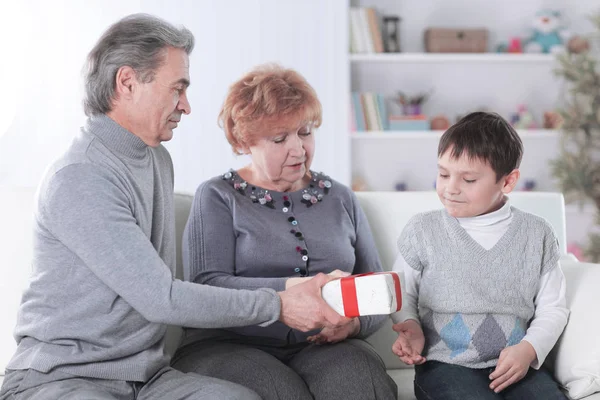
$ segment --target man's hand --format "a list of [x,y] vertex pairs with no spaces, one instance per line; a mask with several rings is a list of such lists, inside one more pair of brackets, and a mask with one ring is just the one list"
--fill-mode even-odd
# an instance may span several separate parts
[[360,320],[357,318],[352,318],[349,323],[341,326],[331,327],[326,327],[318,334],[308,337],[307,340],[316,344],[332,343],[336,343],[344,340],[347,338],[355,336],[360,332]]
[[506,388],[522,379],[527,373],[531,364],[537,357],[535,350],[529,342],[522,340],[519,344],[507,347],[501,351],[498,362],[494,371],[489,377],[491,381],[490,387],[494,392],[498,393]]
[[321,296],[321,288],[328,282],[335,278],[321,273],[307,281],[293,286],[282,292],[278,292],[281,299],[281,308],[280,321],[292,328],[306,332],[312,330],[345,325],[351,322],[349,318],[341,316],[325,303]]
[[413,319],[398,323],[393,325],[393,329],[398,333],[398,337],[392,347],[392,351],[405,363],[409,365],[418,365],[423,364],[426,360],[421,354],[423,350],[425,341],[424,335],[420,325]]

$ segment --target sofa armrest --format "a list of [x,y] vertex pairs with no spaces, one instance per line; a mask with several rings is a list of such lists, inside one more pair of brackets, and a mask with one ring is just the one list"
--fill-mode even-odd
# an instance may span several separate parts
[[565,387],[572,398],[581,398],[600,390],[600,343],[598,333],[600,329],[600,320],[597,316],[597,308],[600,304],[600,290],[597,286],[600,282],[600,265],[567,260],[563,258],[561,262],[567,286],[567,306],[570,311],[569,320],[565,329],[547,360],[547,365],[554,373],[557,380]]

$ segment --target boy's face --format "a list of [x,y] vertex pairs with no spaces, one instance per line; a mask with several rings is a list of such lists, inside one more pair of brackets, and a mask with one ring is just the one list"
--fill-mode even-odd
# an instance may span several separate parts
[[503,196],[513,190],[519,178],[519,170],[516,169],[496,182],[496,174],[489,164],[479,159],[469,159],[468,155],[464,153],[457,159],[451,158],[452,148],[449,148],[438,160],[438,171],[436,189],[440,200],[450,215],[457,218],[472,217],[495,211],[503,206]]

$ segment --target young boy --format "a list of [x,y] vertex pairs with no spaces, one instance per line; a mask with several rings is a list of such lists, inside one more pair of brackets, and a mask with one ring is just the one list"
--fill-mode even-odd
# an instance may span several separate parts
[[557,240],[550,225],[544,219],[512,207],[506,195],[515,188],[520,175],[519,168],[523,150],[519,136],[505,120],[495,113],[476,112],[468,115],[443,133],[438,149],[438,174],[436,188],[444,209],[415,215],[407,224],[398,241],[399,255],[394,269],[405,271],[404,309],[392,316],[398,337],[391,350],[405,363],[416,365],[415,392],[418,399],[565,399],[557,384],[542,365],[566,325],[568,314],[566,306],[564,277],[560,267]]

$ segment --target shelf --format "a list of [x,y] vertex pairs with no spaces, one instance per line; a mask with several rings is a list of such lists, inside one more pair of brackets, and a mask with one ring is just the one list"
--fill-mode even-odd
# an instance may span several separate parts
[[555,55],[551,54],[520,54],[498,53],[365,53],[361,54],[349,54],[350,62],[400,62],[423,63],[457,62],[480,63],[546,63],[551,64],[555,59]]
[[[377,131],[355,132],[351,132],[350,137],[357,140],[366,139],[422,139],[426,138],[435,139],[439,139],[444,132],[440,130],[431,130],[429,131]],[[558,137],[559,131],[555,130],[519,130],[518,132],[523,139],[536,138],[544,139],[545,138],[554,138]]]

